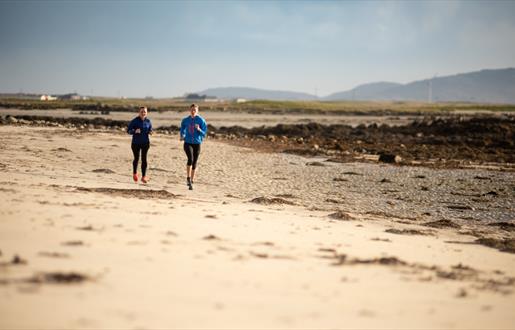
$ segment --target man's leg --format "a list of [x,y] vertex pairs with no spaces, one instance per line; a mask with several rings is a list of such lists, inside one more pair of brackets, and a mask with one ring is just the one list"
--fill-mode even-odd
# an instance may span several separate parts
[[192,173],[193,153],[193,149],[191,145],[187,143],[184,143],[184,150],[186,154],[188,159],[187,162],[186,170],[187,174],[187,183],[190,187],[191,189],[191,177]]
[[187,178],[190,179],[191,179],[192,175],[192,167],[191,165],[187,165],[186,168],[187,174]]
[[195,144],[197,145],[193,145],[193,157],[191,175],[191,180],[193,184],[198,158],[200,153],[200,144]]

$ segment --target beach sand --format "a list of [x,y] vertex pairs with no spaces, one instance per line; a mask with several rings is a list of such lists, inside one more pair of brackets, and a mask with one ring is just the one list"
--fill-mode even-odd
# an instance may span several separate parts
[[[277,153],[264,153],[207,139],[202,148],[194,191],[189,191],[185,184],[185,157],[177,136],[154,135],[149,153],[149,185],[132,183],[130,137],[122,132],[42,127],[0,126],[1,159],[0,198],[0,328],[402,328],[515,328],[515,254],[474,243],[477,238],[469,233],[478,231],[489,237],[513,239],[513,233],[480,222],[468,223],[462,214],[478,208],[448,208],[457,201],[448,199],[446,190],[431,189],[427,196],[419,188],[435,182],[477,182],[476,190],[487,189],[493,184],[479,178],[489,177],[509,191],[478,211],[488,221],[513,221],[513,173],[480,170],[444,170],[361,163],[327,163],[322,160]],[[437,228],[422,224],[445,219],[461,228]],[[459,194],[460,202],[478,205]]]

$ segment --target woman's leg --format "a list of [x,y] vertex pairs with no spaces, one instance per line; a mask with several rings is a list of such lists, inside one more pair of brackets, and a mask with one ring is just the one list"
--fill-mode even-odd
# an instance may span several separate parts
[[139,160],[140,146],[136,144],[131,144],[131,148],[133,153],[134,158],[133,161],[133,174],[137,174],[137,167]]
[[141,166],[142,172],[142,176],[144,177],[146,176],[147,164],[147,155],[150,145],[151,144],[141,145],[141,152],[142,162]]

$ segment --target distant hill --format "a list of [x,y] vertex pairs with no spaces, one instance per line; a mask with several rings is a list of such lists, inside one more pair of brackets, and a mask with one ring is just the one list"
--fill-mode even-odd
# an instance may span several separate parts
[[324,100],[330,100],[328,101],[337,100],[366,100],[373,99],[377,94],[388,90],[392,88],[402,86],[402,84],[390,82],[375,82],[377,83],[372,83],[360,85],[351,90],[342,92],[334,93],[322,98]]
[[197,94],[214,96],[221,99],[231,99],[242,98],[251,100],[255,99],[278,100],[319,100],[326,101],[349,100],[365,100],[423,101],[428,101],[430,97],[433,102],[452,102],[457,101],[483,103],[500,103],[515,104],[515,68],[484,70],[475,72],[465,73],[449,76],[438,77],[402,84],[391,82],[377,82],[361,85],[350,90],[336,93],[320,98],[314,95],[298,92],[270,90],[242,87],[232,87],[212,88],[197,92]]
[[222,87],[218,88],[210,88],[196,93],[214,96],[221,99],[232,99],[241,98],[248,99],[285,100],[312,100],[317,99],[317,97],[306,93],[287,91],[267,90],[254,88],[242,87]]
[[515,104],[515,67],[506,69],[484,70],[473,72],[422,80],[404,84],[380,83],[363,85],[349,91],[336,93],[323,98],[325,100],[381,100],[414,101],[427,101],[431,92],[431,98],[433,102],[452,101],[459,101],[485,103],[502,103]]

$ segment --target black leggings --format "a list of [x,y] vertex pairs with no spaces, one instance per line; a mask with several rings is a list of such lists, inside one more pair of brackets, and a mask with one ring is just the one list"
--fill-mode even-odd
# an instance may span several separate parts
[[190,144],[185,142],[184,145],[184,150],[188,158],[187,163],[188,166],[192,166],[192,169],[196,169],[196,166],[198,158],[200,153],[201,145],[199,144]]
[[147,163],[147,153],[149,149],[150,145],[151,144],[131,144],[131,148],[133,152],[134,157],[133,164],[133,173],[136,174],[137,172],[137,167],[139,159],[140,149],[141,151],[142,164],[141,162],[142,177],[146,175]]

